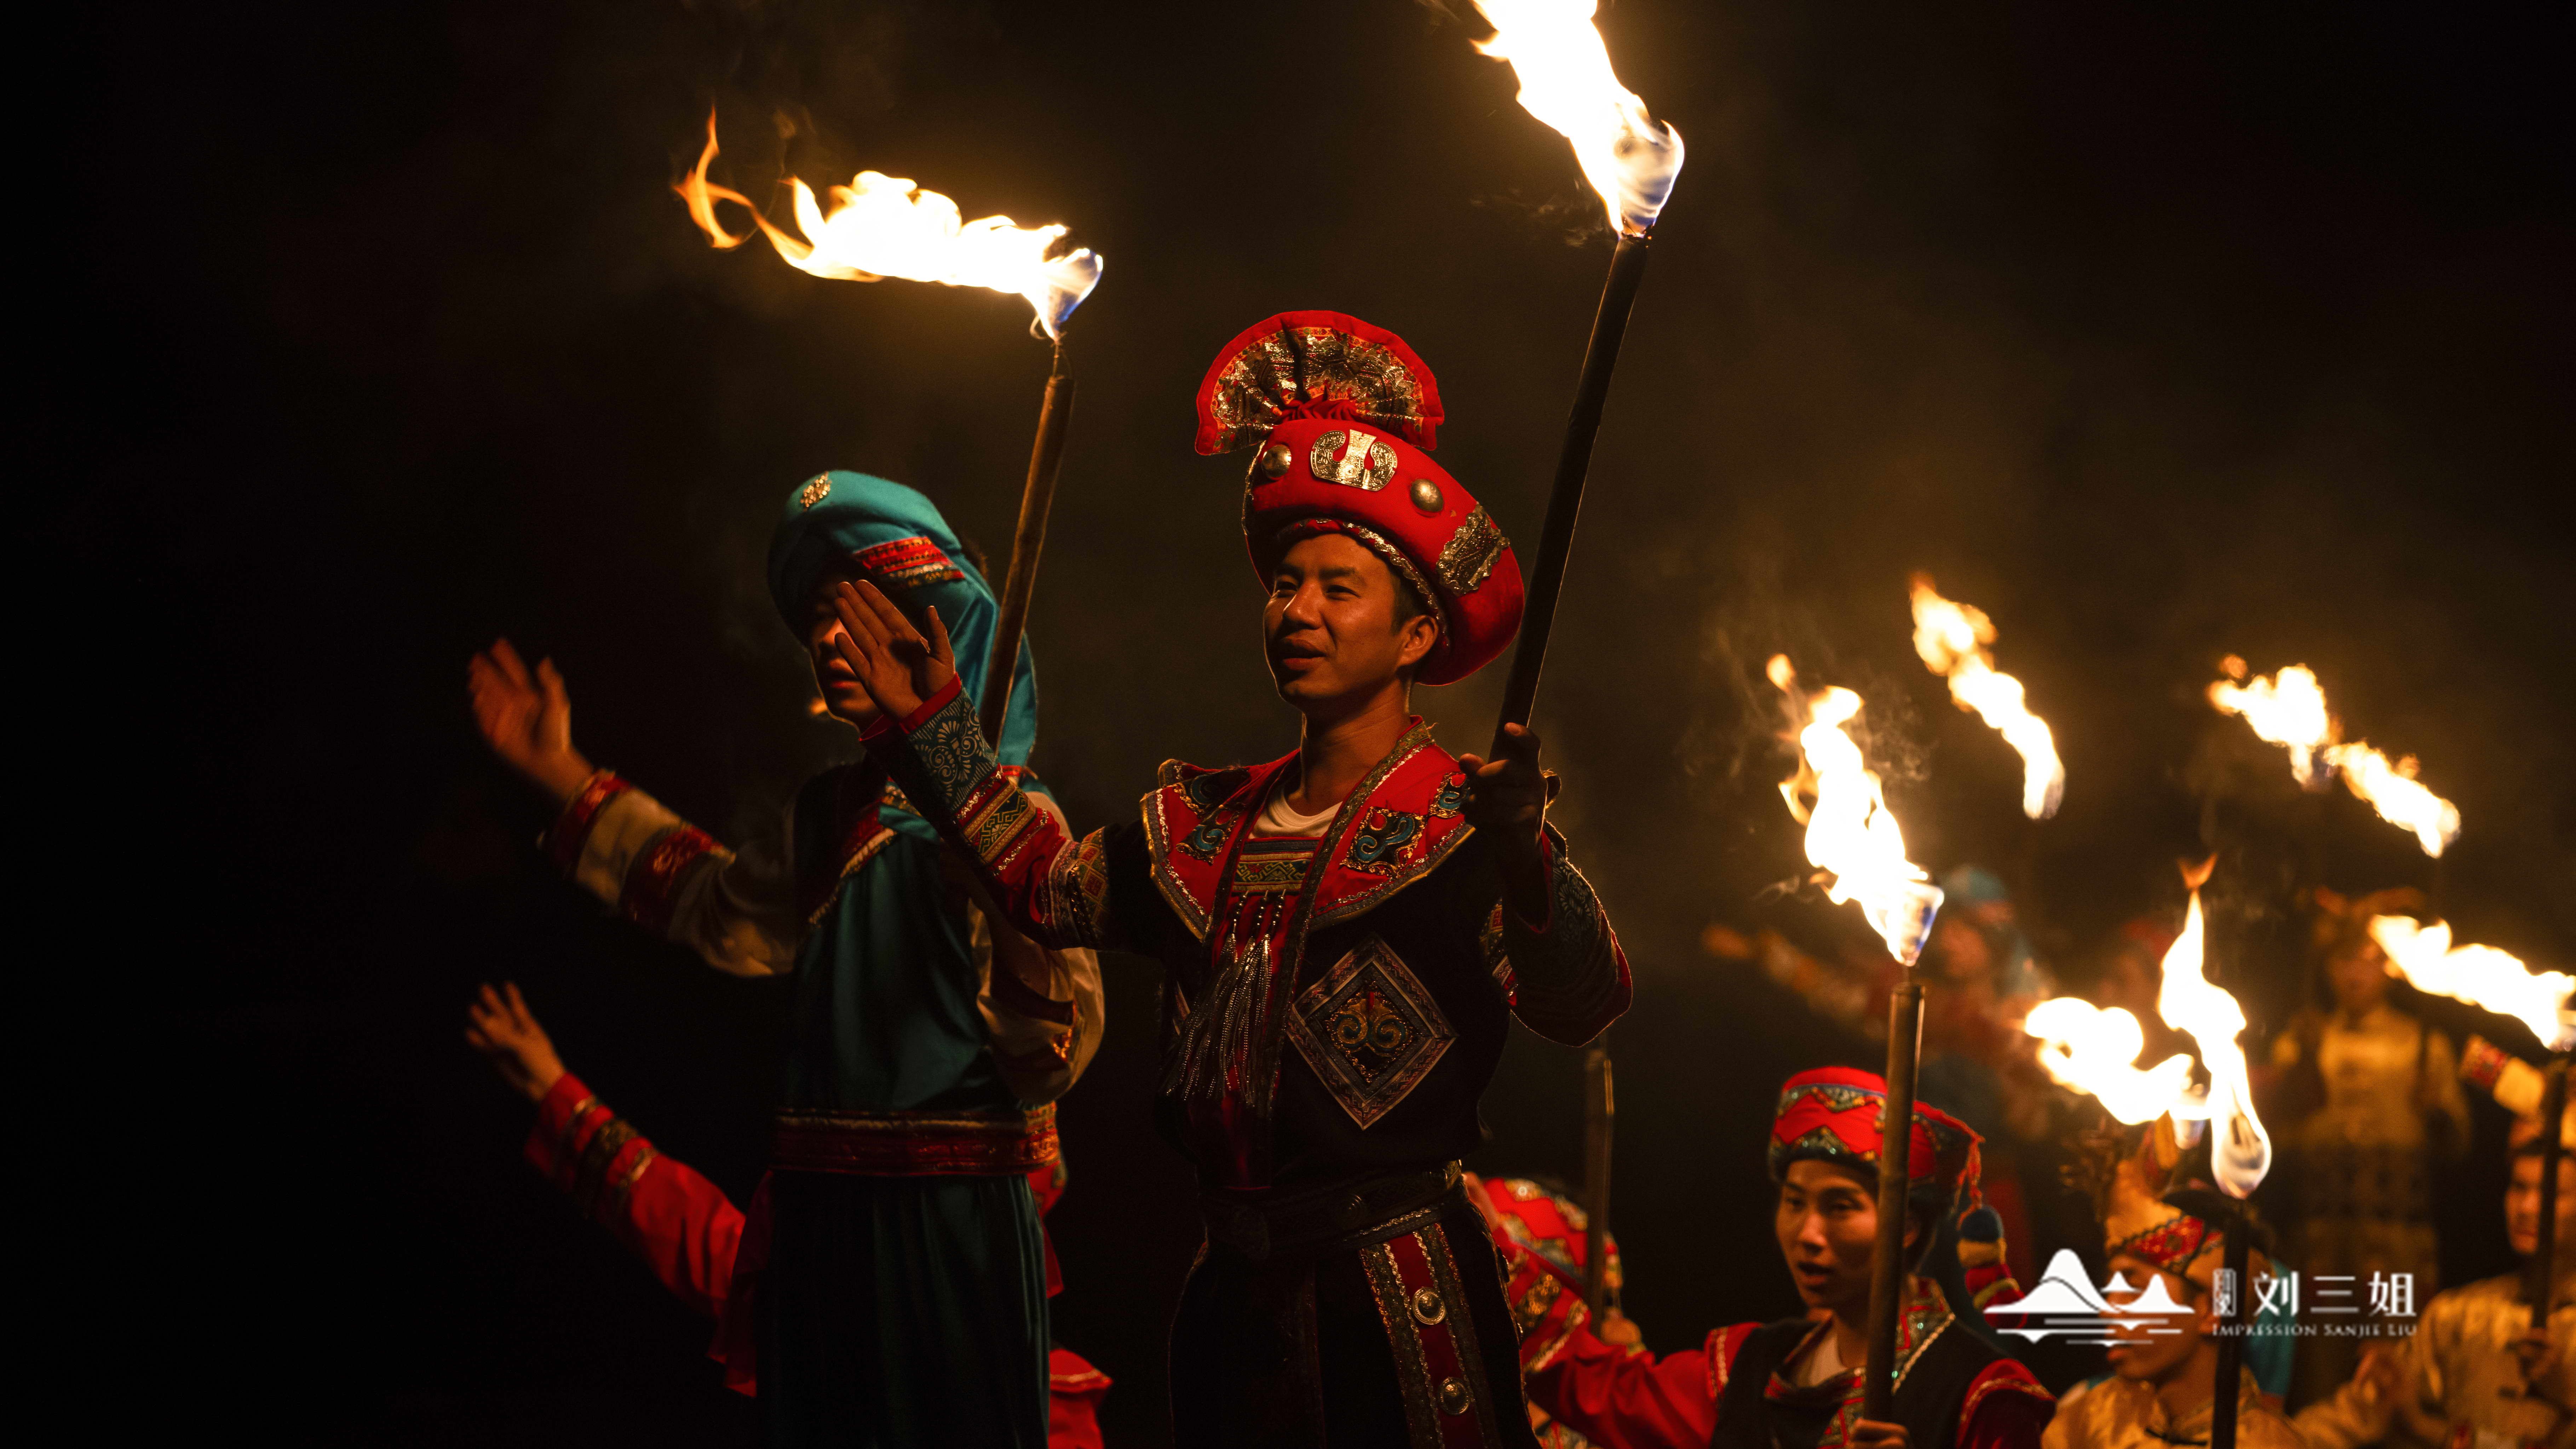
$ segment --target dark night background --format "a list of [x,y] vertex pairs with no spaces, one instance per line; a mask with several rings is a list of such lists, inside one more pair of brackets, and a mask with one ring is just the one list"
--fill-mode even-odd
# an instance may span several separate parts
[[[188,1418],[337,1443],[732,1443],[753,1420],[718,1384],[700,1325],[518,1161],[527,1113],[459,1039],[474,983],[519,980],[573,1068],[664,1149],[748,1196],[786,993],[707,972],[554,882],[531,847],[544,813],[480,751],[463,704],[466,657],[504,631],[569,676],[580,744],[722,836],[763,817],[848,737],[808,718],[801,662],[758,583],[767,527],[792,483],[834,465],[912,481],[990,547],[1005,548],[1046,358],[1015,297],[806,279],[763,249],[710,251],[670,191],[719,105],[733,185],[882,169],[1028,223],[1064,219],[1109,269],[1071,333],[1081,400],[1033,626],[1045,689],[1039,765],[1086,827],[1129,809],[1159,759],[1267,759],[1295,740],[1261,668],[1235,513],[1242,462],[1190,453],[1190,393],[1220,343],[1275,310],[1334,307],[1400,331],[1435,368],[1452,414],[1439,456],[1529,548],[1609,243],[1562,140],[1523,114],[1468,23],[1407,1],[1169,6],[441,3],[95,7],[43,66],[47,221],[78,259],[27,283],[46,313],[19,494],[96,647],[61,643],[64,730],[97,764],[39,774],[90,916],[84,1039],[132,1044],[88,1062],[116,1168],[60,1207],[77,1225],[136,1214],[72,1259],[119,1329],[79,1354]],[[2078,985],[2119,919],[2181,904],[2171,865],[2215,825],[2217,969],[2271,1026],[2298,1000],[2293,891],[2419,883],[2468,939],[2576,963],[2576,651],[2568,618],[2572,196],[2561,5],[1888,5],[1623,1],[1603,21],[1620,73],[1689,143],[1612,399],[1537,721],[1568,787],[1558,811],[1636,962],[1638,1008],[1616,1029],[1628,1304],[1659,1351],[1790,1306],[1756,1154],[1781,1075],[1871,1051],[1697,940],[1711,921],[1775,925],[1828,952],[1855,921],[1757,892],[1801,868],[1763,657],[1786,648],[1809,678],[1848,684],[1918,861],[1987,861],[2013,881],[2043,957]],[[1183,1165],[1148,1134],[1151,972],[1113,960],[1108,1045],[1062,1116],[1074,1184],[1053,1222],[1069,1279],[1056,1332],[1112,1374],[1111,1442],[1162,1441],[1160,1333],[1197,1235]],[[2438,869],[2341,791],[2313,796],[2198,693],[2222,654],[2315,667],[2353,735],[2420,758],[2467,828]],[[1905,587],[1915,568],[1990,613],[2070,772],[2063,814],[2026,827],[2012,754],[1912,658]],[[1575,1171],[1580,1057],[1520,1035],[1488,1100],[1487,1170]],[[2453,1276],[2497,1270],[2498,1118],[2482,1106],[2483,1151],[2447,1187]],[[1500,670],[1419,700],[1457,750],[1487,734]],[[2535,1051],[2529,1036],[2443,1005],[2436,1018]]]

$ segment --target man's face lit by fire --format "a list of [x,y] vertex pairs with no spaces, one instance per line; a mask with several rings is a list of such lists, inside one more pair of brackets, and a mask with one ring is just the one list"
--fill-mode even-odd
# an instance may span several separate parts
[[825,712],[862,730],[879,719],[878,709],[854,673],[838,653],[837,642],[845,632],[833,603],[833,589],[842,581],[859,577],[853,572],[836,572],[825,579],[809,602],[804,641]]
[[1264,615],[1264,650],[1280,696],[1306,714],[1336,715],[1378,696],[1402,671],[1418,663],[1437,640],[1437,625],[1429,615],[1418,615],[1398,625],[1398,591],[1402,586],[1385,563],[1362,545],[1340,534],[1322,534],[1296,541],[1274,569]]
[[[2543,1162],[2536,1153],[2525,1152],[2513,1157],[2505,1201],[2508,1232],[2514,1252],[2527,1257],[2537,1251]],[[2571,1251],[2566,1245],[2576,1242],[2576,1152],[2561,1157],[2555,1242],[2561,1255]]]
[[[1775,1210],[1775,1233],[1804,1305],[1851,1316],[1864,1310],[1871,1282],[1877,1222],[1876,1185],[1872,1178],[1843,1166],[1809,1158],[1790,1164],[1781,1184]],[[1909,1250],[1916,1235],[1910,1214],[1907,1233]]]
[[2215,1324],[2206,1311],[2208,1294],[2184,1276],[2159,1271],[2154,1265],[2126,1254],[2112,1256],[2107,1265],[2117,1282],[2104,1298],[2115,1307],[2127,1306],[2146,1292],[2150,1280],[2161,1279],[2166,1293],[2190,1313],[2152,1315],[2137,1323],[2114,1323],[2106,1356],[2113,1372],[2126,1380],[2160,1384],[2184,1368]]

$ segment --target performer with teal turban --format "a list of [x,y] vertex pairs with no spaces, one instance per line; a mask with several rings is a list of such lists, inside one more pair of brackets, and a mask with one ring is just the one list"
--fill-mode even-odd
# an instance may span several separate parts
[[[801,789],[778,840],[736,853],[572,748],[566,688],[550,660],[530,671],[503,640],[469,669],[478,724],[498,755],[564,804],[547,847],[572,878],[634,919],[735,975],[795,975],[794,1023],[768,1173],[751,1207],[713,1354],[738,1373],[755,1369],[771,1444],[1044,1446],[1048,1405],[1047,1253],[1026,1174],[1056,1158],[1053,1106],[1097,1048],[1102,1020],[1097,960],[1089,950],[1046,950],[979,908],[935,832],[865,756],[821,773]],[[789,496],[769,553],[768,587],[784,621],[804,644],[829,713],[862,729],[877,715],[832,642],[842,627],[825,593],[839,579],[866,579],[918,618],[934,610],[957,643],[964,688],[980,698],[998,608],[989,585],[936,508],[918,491],[881,478],[837,470],[805,480]],[[1031,652],[1022,642],[998,756],[1040,800],[1044,788],[1026,768],[1039,704]]]

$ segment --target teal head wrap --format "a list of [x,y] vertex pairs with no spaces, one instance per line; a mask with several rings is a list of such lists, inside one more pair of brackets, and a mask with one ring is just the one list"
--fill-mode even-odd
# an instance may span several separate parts
[[[951,638],[963,689],[980,706],[999,611],[996,596],[936,507],[919,491],[880,477],[836,469],[800,483],[788,497],[769,551],[767,578],[773,601],[790,630],[803,640],[814,593],[837,569],[856,565],[918,623],[926,607],[935,607]],[[1038,699],[1032,649],[1024,636],[1019,648],[1008,713],[997,752],[1004,764],[1026,765],[1036,735]]]

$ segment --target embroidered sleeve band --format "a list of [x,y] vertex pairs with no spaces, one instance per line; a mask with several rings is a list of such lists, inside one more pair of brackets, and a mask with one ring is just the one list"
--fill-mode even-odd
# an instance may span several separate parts
[[971,700],[954,680],[905,720],[879,722],[862,737],[924,819],[966,858],[1012,923],[1038,943],[1054,949],[1113,947],[1121,944],[1107,900],[1107,873],[1099,834],[1078,841],[1001,769],[978,724]]
[[1516,1015],[1531,1029],[1555,1041],[1578,1045],[1589,1041],[1627,1009],[1631,993],[1629,966],[1594,891],[1560,848],[1550,850],[1551,916],[1544,930],[1534,930],[1507,906],[1499,912],[1504,960],[1493,965],[1498,982],[1504,982]]

